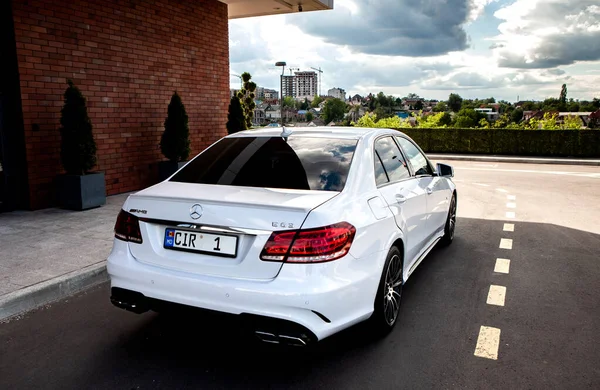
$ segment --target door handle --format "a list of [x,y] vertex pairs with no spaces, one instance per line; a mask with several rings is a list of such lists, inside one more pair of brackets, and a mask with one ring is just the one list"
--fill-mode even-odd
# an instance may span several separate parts
[[395,197],[398,204],[402,204],[406,202],[406,197],[401,194],[396,194]]
[[431,195],[433,192],[432,188],[426,188],[426,191],[428,195]]

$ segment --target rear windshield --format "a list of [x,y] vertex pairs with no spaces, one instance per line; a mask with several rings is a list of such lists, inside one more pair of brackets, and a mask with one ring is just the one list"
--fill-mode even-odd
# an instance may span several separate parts
[[270,188],[310,190],[340,191],[344,188],[352,158],[356,148],[357,140],[322,138],[291,137],[286,140],[280,137],[240,137],[238,138],[224,138],[198,156],[174,176],[171,181],[178,182]]

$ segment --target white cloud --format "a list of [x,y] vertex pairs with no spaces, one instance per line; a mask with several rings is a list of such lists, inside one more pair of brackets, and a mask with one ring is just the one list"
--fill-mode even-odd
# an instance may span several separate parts
[[480,17],[484,12],[486,6],[494,2],[496,2],[499,0],[471,0],[471,10],[469,16],[469,21],[473,21]]
[[[380,92],[401,96],[414,92],[430,98],[445,99],[450,92],[457,92],[466,98],[494,96],[498,99],[515,100],[517,95],[523,98],[541,98],[558,95],[562,83],[568,82],[570,97],[589,99],[600,94],[597,74],[598,62],[586,62],[587,66],[569,64],[582,60],[582,47],[586,47],[591,61],[598,52],[592,38],[599,24],[600,7],[581,0],[565,0],[566,6],[557,0],[517,0],[496,12],[495,16],[503,20],[499,28],[499,34],[491,39],[492,46],[488,52],[470,50],[444,51],[435,54],[407,53],[401,56],[391,43],[380,44],[386,38],[384,30],[376,30],[381,39],[373,37],[370,33],[355,42],[351,32],[363,32],[363,24],[355,25],[352,20],[366,19],[363,2],[358,0],[336,0],[336,7],[334,11],[243,19],[230,21],[231,72],[238,74],[248,70],[259,85],[279,89],[279,76],[282,70],[274,66],[275,61],[286,61],[290,67],[306,70],[315,67],[324,69],[322,91],[338,86],[355,95]],[[471,4],[464,16],[464,23],[474,20],[485,12],[486,6],[496,0],[462,0]],[[404,19],[370,15],[371,20],[377,20],[376,28],[384,29],[385,23],[406,24]],[[336,33],[331,35],[324,28],[315,32],[307,26],[317,22],[337,26]],[[488,37],[473,35],[472,39],[479,47]],[[231,87],[239,87],[239,79],[231,77]],[[435,16],[430,23],[438,23],[446,19]],[[363,45],[372,46],[379,44],[378,48],[363,50]],[[566,44],[577,37],[580,45]],[[353,18],[338,26],[348,14]],[[439,5],[441,0],[425,0]],[[551,57],[543,53],[551,48]]]
[[582,61],[595,61],[600,60],[600,8],[597,4],[597,0],[516,0],[515,2],[498,10],[494,15],[503,21],[499,26],[500,34],[494,39],[496,42],[494,52],[500,66],[514,68],[552,68],[562,65],[568,65]]

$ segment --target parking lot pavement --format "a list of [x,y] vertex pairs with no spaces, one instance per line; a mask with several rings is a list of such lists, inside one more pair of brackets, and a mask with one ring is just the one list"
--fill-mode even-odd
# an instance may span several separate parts
[[167,316],[148,313],[140,316],[113,308],[108,301],[109,287],[105,285],[0,326],[0,388],[250,388],[496,388],[569,389],[600,388],[600,334],[600,274],[597,193],[600,188],[599,168],[578,167],[558,168],[507,164],[485,167],[473,163],[455,162],[460,212],[454,245],[434,250],[411,277],[405,287],[399,321],[392,334],[381,340],[372,340],[363,326],[357,326],[325,340],[310,350],[283,348],[253,343],[229,318],[213,322],[200,315]]

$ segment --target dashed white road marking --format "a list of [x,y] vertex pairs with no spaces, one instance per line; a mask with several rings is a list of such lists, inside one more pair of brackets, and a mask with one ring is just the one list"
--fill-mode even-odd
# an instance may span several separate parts
[[[596,176],[596,173],[580,172],[553,171],[535,170],[516,170],[510,169],[493,169],[494,172],[509,172],[530,173],[539,174],[562,175],[566,175],[575,176],[596,178],[600,178],[599,176]],[[489,168],[481,168],[471,167],[469,168],[465,167],[459,169],[464,170],[487,171],[489,171]]]
[[505,223],[503,227],[503,231],[510,232],[514,232],[514,224]]
[[478,357],[494,360],[498,360],[498,353],[500,338],[501,330],[497,328],[489,327],[485,326],[481,326],[474,355]]
[[510,265],[510,261],[509,259],[497,258],[494,270],[494,272],[499,273],[505,274],[509,274]]
[[483,187],[490,187],[490,185],[488,184],[476,183],[472,183],[475,185]]
[[497,191],[505,193],[506,193],[510,192],[506,190],[501,188],[496,188],[496,192]]
[[509,202],[506,204],[507,208],[516,208],[516,203],[514,202]]
[[511,239],[502,238],[500,242],[499,248],[502,249],[508,249],[508,250],[512,249],[513,245],[513,240]]
[[516,196],[514,195],[507,195],[507,199],[510,200],[516,200]]
[[487,304],[491,305],[500,306],[505,306],[506,287],[504,286],[491,285],[489,291],[487,298]]
[[514,219],[516,216],[515,212],[506,212],[506,218],[510,219]]

